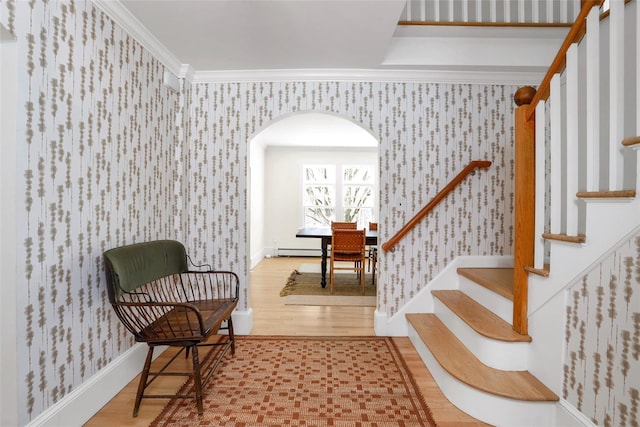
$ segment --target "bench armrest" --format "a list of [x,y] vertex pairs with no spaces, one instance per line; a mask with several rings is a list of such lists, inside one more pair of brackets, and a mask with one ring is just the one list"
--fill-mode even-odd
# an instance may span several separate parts
[[188,271],[188,272],[180,274],[180,278],[186,300],[187,301],[226,300],[237,301],[239,294],[239,278],[234,272],[226,271]]
[[112,304],[118,316],[124,325],[135,337],[136,341],[143,342],[174,342],[196,340],[208,335],[204,325],[205,321],[200,311],[194,304],[178,302],[121,302],[121,303]]

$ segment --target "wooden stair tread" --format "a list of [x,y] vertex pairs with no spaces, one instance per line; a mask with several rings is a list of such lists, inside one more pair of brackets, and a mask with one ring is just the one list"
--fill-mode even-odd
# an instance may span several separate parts
[[580,235],[574,236],[563,234],[543,233],[542,238],[549,240],[553,240],[566,242],[571,243],[576,243],[580,244],[585,243],[586,239],[586,235]]
[[406,315],[407,319],[412,325],[438,362],[449,374],[468,385],[482,391],[498,396],[525,401],[558,401],[558,396],[527,371],[503,371],[489,367],[480,362],[444,325],[435,314],[424,313]]
[[626,138],[622,141],[622,145],[625,146],[627,146],[640,145],[640,136],[633,136],[635,137],[630,137]]
[[491,339],[508,342],[530,342],[532,338],[528,335],[523,335],[514,331],[511,325],[471,298],[463,292],[456,290],[438,290],[431,293],[441,301],[462,320],[479,334]]
[[525,266],[525,271],[534,274],[544,277],[549,277],[550,271],[550,266],[549,264],[545,264],[543,268],[541,269],[536,268],[532,266]]
[[458,268],[457,273],[475,282],[512,301],[513,301],[513,276],[514,272],[513,268]]
[[579,198],[589,198],[593,199],[612,198],[633,198],[637,195],[635,190],[616,190],[614,191],[601,191],[579,192],[575,195]]

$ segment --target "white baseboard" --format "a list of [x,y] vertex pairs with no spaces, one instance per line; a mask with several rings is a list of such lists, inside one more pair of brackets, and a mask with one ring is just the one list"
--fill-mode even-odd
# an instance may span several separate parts
[[596,425],[586,416],[564,399],[561,398],[557,406],[558,408],[555,425],[559,427],[596,427]]
[[232,316],[234,329],[234,333],[237,335],[249,335],[253,327],[253,311],[250,307],[247,311],[239,311],[237,310],[233,312]]
[[[58,402],[50,407],[29,423],[27,427],[38,427],[81,426],[85,423],[141,372],[148,350],[148,345],[140,343],[135,345],[117,358]],[[238,335],[249,335],[253,326],[253,312],[250,308],[247,312],[233,312],[234,332]],[[160,355],[167,348],[158,346],[154,354],[154,358]],[[130,410],[133,411],[133,402]]]
[[259,253],[254,255],[250,257],[250,269],[254,268],[266,257],[267,253],[265,249],[262,249]]
[[376,336],[387,336],[388,334],[387,328],[388,324],[388,318],[387,314],[376,309],[374,313],[374,332]]
[[[43,426],[81,426],[95,414],[133,379],[141,372],[148,350],[148,345],[140,343],[135,345],[117,358],[58,402],[50,407],[29,423],[28,427]],[[163,352],[166,348],[158,347],[154,354],[155,358]],[[133,402],[130,410],[133,411]]]

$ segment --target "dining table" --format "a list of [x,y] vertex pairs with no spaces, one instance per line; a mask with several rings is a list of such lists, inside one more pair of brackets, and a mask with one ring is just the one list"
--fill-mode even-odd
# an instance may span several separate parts
[[[326,287],[326,275],[327,265],[328,247],[331,242],[332,236],[332,230],[328,227],[303,227],[298,230],[295,237],[302,238],[315,238],[321,240],[321,284],[322,288]],[[371,246],[376,246],[378,234],[377,230],[370,230],[366,229],[366,245]]]

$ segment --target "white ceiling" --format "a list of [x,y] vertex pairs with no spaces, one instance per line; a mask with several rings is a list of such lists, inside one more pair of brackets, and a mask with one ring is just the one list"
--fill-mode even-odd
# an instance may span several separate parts
[[196,70],[242,70],[332,68],[376,68],[383,60],[405,4],[405,0],[168,0],[121,0],[122,4],[168,49],[184,64],[189,64]]
[[[373,81],[416,81],[515,84],[538,84],[568,30],[555,28],[427,27],[423,26],[401,27],[397,25],[407,0],[92,0],[131,33],[175,74],[195,82],[210,81],[252,81],[306,79]],[[300,114],[274,124],[257,136],[266,145],[291,145],[310,144],[345,146],[374,146],[378,143],[365,131],[348,121],[326,115]]]
[[191,76],[191,81],[261,81],[279,79],[331,79],[365,81],[420,80],[477,83],[530,84],[539,82],[552,60],[566,33],[566,28],[489,27],[397,26],[407,0],[92,0],[131,33],[177,76]]

